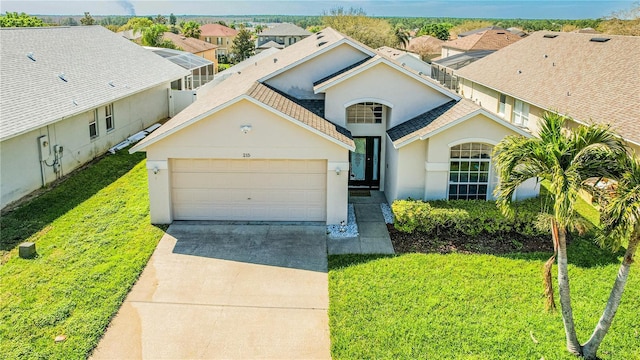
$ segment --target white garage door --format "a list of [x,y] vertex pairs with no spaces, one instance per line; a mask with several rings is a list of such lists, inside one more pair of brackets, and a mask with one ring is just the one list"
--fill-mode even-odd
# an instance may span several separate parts
[[267,160],[197,159],[173,159],[172,164],[172,196],[174,219],[179,220],[241,220],[264,221],[326,221],[326,160]]

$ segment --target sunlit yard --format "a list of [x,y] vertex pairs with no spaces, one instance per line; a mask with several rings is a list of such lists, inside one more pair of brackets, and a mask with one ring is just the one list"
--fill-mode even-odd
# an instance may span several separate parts
[[[90,167],[74,175],[58,187],[16,210],[2,217],[2,248],[5,252],[4,263],[0,268],[0,358],[13,359],[83,359],[95,347],[109,322],[142,270],[164,231],[150,224],[148,209],[147,181],[143,154],[130,155],[122,152],[116,155],[106,157]],[[38,255],[35,259],[22,259],[17,256],[17,243],[28,240],[36,243]],[[57,343],[53,340],[59,335],[65,335],[67,340]]]
[[[330,308],[329,312],[333,359],[575,359],[566,351],[564,333],[560,312],[546,313],[542,285],[542,266],[548,254],[519,255],[514,257],[470,254],[407,254],[388,257],[364,256],[332,256],[329,265]],[[619,265],[618,261],[597,251],[596,257],[587,255],[595,248],[590,244],[581,244],[570,249],[574,258],[580,253],[588,257],[579,264],[570,264],[571,287],[578,334],[583,340],[589,336],[603,310]],[[640,359],[640,266],[635,264],[618,312],[599,352],[602,359]]]

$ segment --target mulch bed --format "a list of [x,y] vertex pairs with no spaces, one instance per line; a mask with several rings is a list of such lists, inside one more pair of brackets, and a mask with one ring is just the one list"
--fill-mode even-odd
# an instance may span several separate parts
[[466,235],[454,233],[425,233],[415,232],[411,234],[401,232],[395,229],[392,224],[387,224],[388,229],[394,249],[396,253],[438,253],[443,254],[455,252],[462,253],[496,254],[541,252],[553,252],[552,242],[550,236],[528,237],[513,233],[507,233],[499,235],[493,235],[481,234],[475,237],[470,237]]

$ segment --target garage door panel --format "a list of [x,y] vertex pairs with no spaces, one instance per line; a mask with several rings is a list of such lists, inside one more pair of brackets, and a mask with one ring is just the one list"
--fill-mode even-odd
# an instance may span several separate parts
[[319,160],[268,160],[192,159],[172,160],[172,197],[174,217],[177,220],[229,220],[284,221],[324,221],[326,217],[326,162]]

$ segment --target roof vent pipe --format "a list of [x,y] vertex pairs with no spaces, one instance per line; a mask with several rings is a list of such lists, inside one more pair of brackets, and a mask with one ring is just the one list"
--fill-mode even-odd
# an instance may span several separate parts
[[65,82],[69,82],[68,81],[65,74],[64,73],[60,73],[59,75],[58,73],[58,78]]
[[34,56],[34,53],[33,52],[29,52],[28,54],[27,52],[27,57],[31,60],[35,62],[36,60]]

